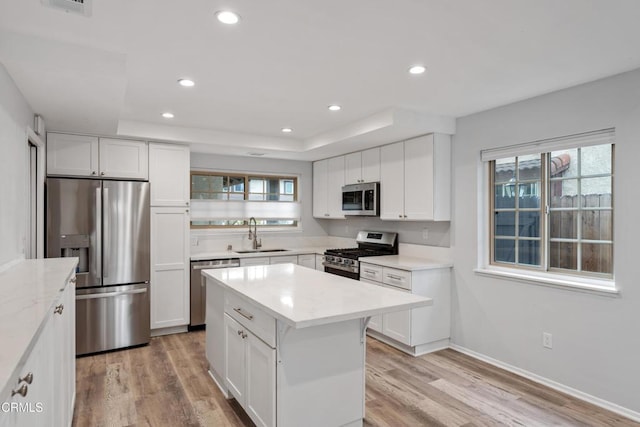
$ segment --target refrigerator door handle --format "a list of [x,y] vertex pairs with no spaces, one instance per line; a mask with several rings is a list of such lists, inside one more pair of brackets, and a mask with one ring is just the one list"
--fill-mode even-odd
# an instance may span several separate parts
[[103,220],[104,226],[103,239],[104,254],[103,257],[103,277],[109,277],[110,250],[110,242],[111,238],[110,233],[110,215],[109,208],[110,210],[109,197],[109,189],[104,187],[104,203]]
[[95,228],[97,237],[97,241],[95,245],[95,250],[96,254],[95,259],[96,267],[95,265],[96,277],[100,279],[100,284],[102,284],[102,228],[102,222],[100,213],[102,212],[102,190],[99,186],[96,190],[96,221]]
[[147,289],[135,289],[133,290],[101,293],[76,295],[77,300],[93,299],[102,298],[108,298],[117,296],[134,294],[145,293],[147,292]]

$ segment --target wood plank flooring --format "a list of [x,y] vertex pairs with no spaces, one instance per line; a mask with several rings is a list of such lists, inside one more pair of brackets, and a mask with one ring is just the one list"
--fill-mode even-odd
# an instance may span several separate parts
[[[419,426],[636,426],[640,424],[449,349],[416,358],[408,356],[370,337],[367,342],[366,400],[365,426],[378,427]],[[204,331],[153,338],[149,346],[85,357],[77,359],[77,393],[73,426],[79,427],[162,426],[253,426],[252,422],[235,401],[225,399],[207,374],[207,364],[204,354]]]

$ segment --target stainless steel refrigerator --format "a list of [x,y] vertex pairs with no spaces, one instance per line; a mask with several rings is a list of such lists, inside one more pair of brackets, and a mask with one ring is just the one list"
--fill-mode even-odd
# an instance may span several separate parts
[[137,181],[116,181],[85,179],[49,178],[46,183],[47,201],[47,257],[78,257],[76,289],[76,354],[80,355],[148,343],[150,338],[149,282],[150,278],[150,216],[149,183]]

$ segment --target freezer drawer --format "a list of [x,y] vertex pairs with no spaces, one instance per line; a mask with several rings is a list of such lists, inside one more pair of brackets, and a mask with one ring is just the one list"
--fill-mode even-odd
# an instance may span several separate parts
[[76,289],[76,355],[80,355],[149,343],[150,337],[150,319],[149,284],[134,284],[136,285],[115,286],[87,289]]

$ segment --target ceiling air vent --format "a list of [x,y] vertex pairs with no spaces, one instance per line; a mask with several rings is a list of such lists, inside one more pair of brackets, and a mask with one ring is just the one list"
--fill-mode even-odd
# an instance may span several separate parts
[[41,0],[41,3],[46,6],[56,9],[62,10],[69,13],[73,13],[85,16],[91,16],[92,12],[92,0]]

